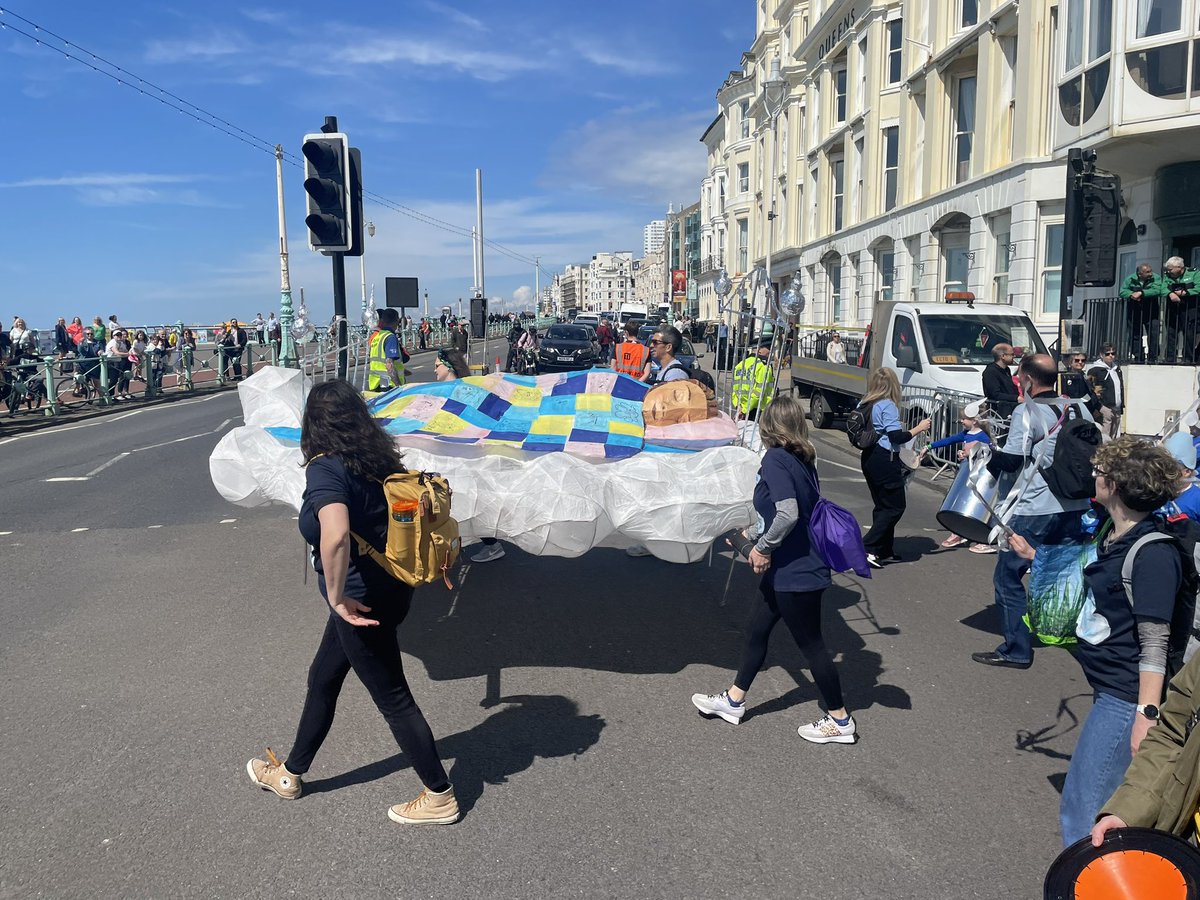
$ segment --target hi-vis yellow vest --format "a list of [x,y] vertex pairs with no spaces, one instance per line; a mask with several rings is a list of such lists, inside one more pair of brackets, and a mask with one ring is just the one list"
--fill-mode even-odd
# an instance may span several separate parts
[[402,363],[396,364],[396,374],[397,382],[394,386],[388,368],[388,362],[385,352],[385,339],[393,333],[383,329],[378,329],[370,335],[368,358],[368,390],[374,392],[387,390],[395,386],[402,386],[405,382]]
[[766,407],[771,401],[774,394],[774,387],[770,382],[772,375],[772,368],[753,354],[733,369],[731,401],[735,411],[747,416],[750,412]]

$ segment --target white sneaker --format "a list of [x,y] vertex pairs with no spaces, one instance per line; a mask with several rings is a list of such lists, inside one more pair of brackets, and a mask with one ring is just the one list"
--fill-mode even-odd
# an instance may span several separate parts
[[479,551],[469,557],[472,562],[479,563],[486,563],[498,560],[505,556],[505,552],[502,546],[498,543],[492,544],[484,544]]
[[736,706],[731,703],[727,691],[714,695],[708,695],[697,693],[692,695],[692,702],[702,714],[717,716],[729,723],[736,725],[740,723],[745,711],[744,703]]
[[652,552],[642,544],[636,544],[626,549],[627,556],[634,557],[644,557],[651,556]]
[[853,744],[856,740],[856,724],[851,716],[846,726],[840,726],[831,716],[827,715],[814,722],[798,727],[798,735],[808,741],[815,743],[828,743],[832,742]]

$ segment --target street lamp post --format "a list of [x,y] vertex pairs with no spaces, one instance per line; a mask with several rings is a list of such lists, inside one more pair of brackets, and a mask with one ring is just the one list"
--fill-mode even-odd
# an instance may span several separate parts
[[777,129],[777,121],[785,103],[788,89],[788,82],[781,77],[779,57],[774,57],[771,63],[770,78],[763,83],[763,100],[771,133],[770,172],[767,222],[767,242],[765,266],[766,276],[766,286],[764,300],[764,314],[770,310],[774,290],[771,272],[774,237],[774,221],[776,217],[776,172],[778,152]]
[[[362,251],[364,251],[360,258],[361,294],[361,303],[363,324],[366,324],[368,316],[368,298],[366,286],[365,261],[365,244]],[[376,234],[376,228],[373,222],[368,222],[366,225],[367,234],[372,237]]]
[[287,367],[294,367],[297,363],[292,330],[294,319],[290,283],[282,171],[283,151],[282,145],[276,145],[275,151],[277,175],[278,215],[280,238],[281,291],[279,324],[280,322],[280,357],[277,364]]

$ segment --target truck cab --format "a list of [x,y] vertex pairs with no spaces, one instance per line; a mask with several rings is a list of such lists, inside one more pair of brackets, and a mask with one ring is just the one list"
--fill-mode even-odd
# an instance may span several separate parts
[[882,366],[895,370],[902,388],[955,392],[981,396],[983,367],[994,362],[992,348],[1001,342],[1013,345],[1017,359],[1028,353],[1046,353],[1046,348],[1037,330],[1024,311],[1006,305],[973,303],[973,298],[964,302],[916,303],[902,301],[877,303],[857,355],[848,352],[847,365],[830,363],[824,356],[828,338],[811,340],[812,334],[800,340],[793,358],[793,384],[810,394],[810,417],[816,427],[829,428],[835,415],[847,413],[863,396],[870,371]]

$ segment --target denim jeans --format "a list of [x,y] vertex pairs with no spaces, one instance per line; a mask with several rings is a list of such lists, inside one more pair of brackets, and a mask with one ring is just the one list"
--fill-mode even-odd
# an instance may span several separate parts
[[[1023,578],[1031,566],[1031,561],[1024,559],[1008,548],[1003,548],[998,555],[993,578],[995,602],[999,615],[1004,640],[996,650],[999,655],[1013,661],[1024,663],[1032,660],[1032,634],[1023,619],[1027,612],[1028,600]],[[1013,531],[1022,536],[1034,549],[1043,544],[1059,544],[1082,540],[1080,529],[1081,511],[1074,511],[1040,516],[1014,516],[1009,524]]]
[[1094,704],[1083,726],[1069,766],[1061,800],[1060,819],[1063,843],[1066,847],[1087,836],[1103,806],[1121,784],[1126,770],[1132,761],[1131,734],[1136,714],[1136,704],[1097,691],[1094,698]]

